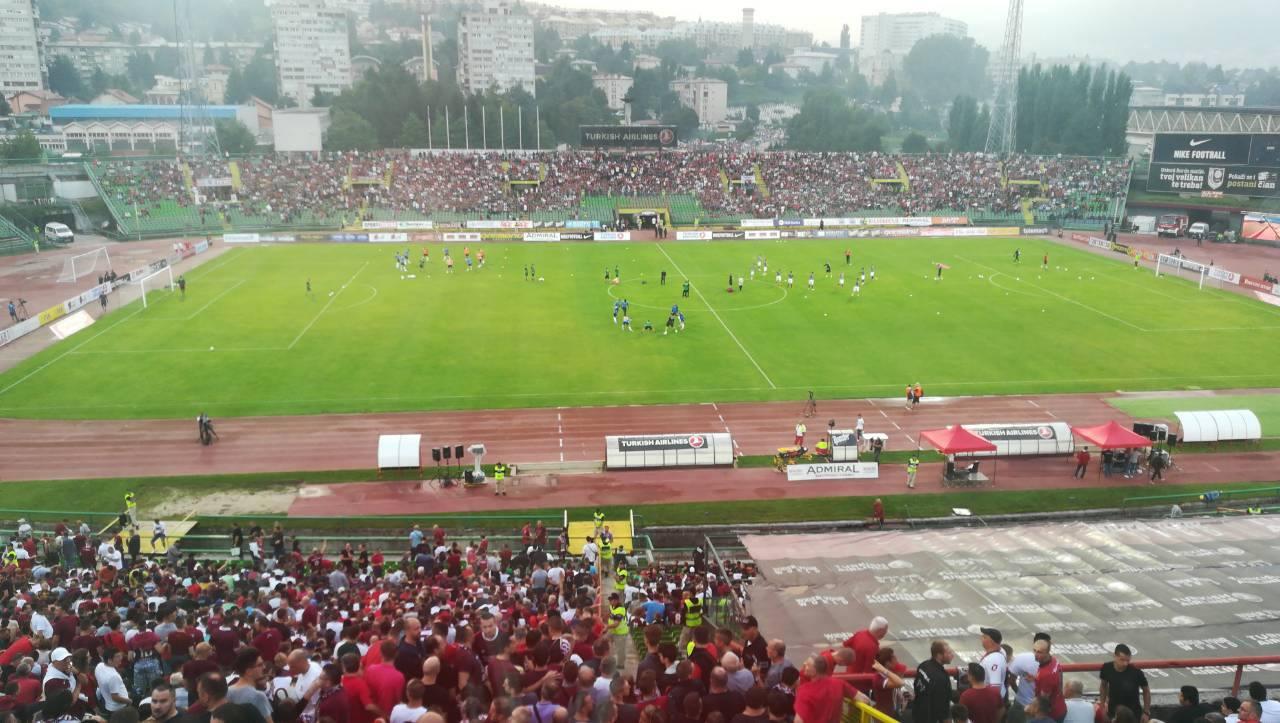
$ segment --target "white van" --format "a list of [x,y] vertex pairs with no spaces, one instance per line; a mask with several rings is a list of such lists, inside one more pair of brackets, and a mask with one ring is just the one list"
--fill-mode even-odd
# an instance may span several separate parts
[[1210,229],[1208,224],[1203,222],[1198,222],[1190,225],[1188,229],[1188,236],[1193,239],[1202,240],[1208,238]]
[[70,228],[64,224],[56,222],[49,222],[44,228],[44,238],[49,242],[66,244],[74,241],[74,235]]

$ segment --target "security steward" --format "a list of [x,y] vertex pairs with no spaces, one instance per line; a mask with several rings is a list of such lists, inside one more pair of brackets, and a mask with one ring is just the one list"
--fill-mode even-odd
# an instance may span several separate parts
[[495,496],[506,496],[506,486],[505,479],[509,468],[505,463],[499,462],[494,466]]
[[618,565],[614,573],[614,587],[616,594],[625,596],[625,590],[627,586],[629,578],[629,571],[620,557]]
[[127,491],[124,497],[125,507],[125,512],[131,526],[137,526],[137,506],[135,494],[131,491]]
[[602,579],[613,569],[613,549],[611,540],[609,538],[601,537],[598,542],[600,553],[600,564],[599,568]]
[[703,617],[703,602],[694,589],[685,589],[682,603],[683,623],[678,648],[684,648],[693,638],[693,631],[702,625]]
[[628,612],[623,604],[619,593],[614,593],[609,596],[610,610],[607,629],[611,637],[612,646],[619,671],[625,671],[628,665],[629,649],[633,647],[634,643],[630,638],[630,630],[628,622]]
[[598,507],[593,513],[593,518],[594,526],[597,536],[604,525],[605,515]]

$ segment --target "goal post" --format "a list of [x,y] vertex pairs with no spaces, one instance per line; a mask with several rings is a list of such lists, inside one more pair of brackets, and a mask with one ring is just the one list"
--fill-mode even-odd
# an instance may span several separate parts
[[1158,254],[1155,272],[1157,277],[1170,273],[1180,278],[1184,278],[1183,274],[1184,270],[1188,272],[1187,278],[1196,279],[1198,288],[1203,288],[1209,267],[1183,257],[1166,254]]
[[106,270],[112,268],[107,248],[103,246],[87,252],[77,254],[65,259],[61,274],[57,277],[57,282],[62,283],[74,282],[83,276],[89,275],[101,269]]
[[149,292],[153,294],[158,291],[172,292],[175,287],[171,266],[165,267],[140,279],[136,282],[140,290],[140,294],[144,307],[147,308],[149,304],[148,298]]

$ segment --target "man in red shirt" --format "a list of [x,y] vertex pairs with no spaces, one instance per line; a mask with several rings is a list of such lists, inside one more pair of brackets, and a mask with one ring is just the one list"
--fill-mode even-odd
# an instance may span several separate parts
[[341,665],[343,670],[342,685],[347,694],[349,706],[349,723],[372,723],[375,719],[384,717],[384,712],[377,703],[373,700],[372,693],[364,677],[360,672],[360,659],[358,653],[348,653],[342,656]]
[[1086,448],[1082,447],[1075,452],[1076,467],[1072,477],[1083,479],[1086,473],[1088,464],[1090,460],[1090,455]]
[[[843,643],[844,647],[851,648],[855,654],[855,660],[850,672],[857,673],[870,673],[880,648],[880,642],[887,634],[889,628],[888,621],[880,616],[876,616],[865,629],[857,632]],[[862,683],[860,688],[868,684]]]
[[795,723],[839,723],[846,696],[867,703],[871,702],[867,697],[845,682],[831,677],[827,661],[821,656],[808,658],[803,665],[802,677],[807,680],[796,689],[795,710]]
[[279,630],[272,626],[266,617],[259,615],[254,620],[255,635],[251,646],[257,649],[265,661],[274,661],[276,655],[279,651],[284,638]]
[[988,684],[986,680],[986,672],[982,663],[974,662],[968,664],[968,672],[970,683],[970,687],[960,694],[959,703],[965,706],[969,713],[969,720],[973,723],[997,723],[1000,719],[1004,702],[1000,695],[998,686]]
[[371,665],[365,669],[364,678],[370,692],[372,701],[384,713],[388,715],[391,710],[403,700],[406,682],[405,676],[394,665],[398,647],[395,638],[387,638],[381,641],[379,651],[384,662]]
[[1050,654],[1050,642],[1045,640],[1037,640],[1032,647],[1036,660],[1039,664],[1039,670],[1033,682],[1035,687],[1035,696],[1049,699],[1051,706],[1050,711],[1043,711],[1056,720],[1062,720],[1066,714],[1067,709],[1063,689],[1063,677],[1059,662]]

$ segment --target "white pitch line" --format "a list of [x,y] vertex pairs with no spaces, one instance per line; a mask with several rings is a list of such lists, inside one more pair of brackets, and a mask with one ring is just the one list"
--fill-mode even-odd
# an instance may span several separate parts
[[[1088,305],[1065,296],[1039,285],[1028,281],[1027,284],[1040,291],[1048,294],[1068,303],[1073,304],[1141,332],[1147,332],[1152,331],[1123,319],[1094,308]],[[996,269],[963,256],[956,255],[961,259],[994,272],[1001,273]]]
[[128,321],[146,308],[140,306],[136,310],[120,321],[99,331],[78,345],[43,364],[3,389],[0,389],[0,397],[3,395],[58,361],[68,356],[103,334]]
[[228,293],[243,284],[246,281],[242,279],[226,289],[214,297],[192,313],[184,317],[142,317],[147,321],[188,321],[192,320],[211,305]]
[[[773,390],[778,388],[772,381],[767,374],[736,336],[716,311],[697,286],[693,284],[692,289],[699,297],[735,343]],[[682,277],[688,278],[679,266],[666,251],[661,244],[656,244],[658,249]]]
[[363,270],[368,266],[369,262],[367,260],[328,301],[311,321],[288,346],[286,350],[291,350],[337,299]]

